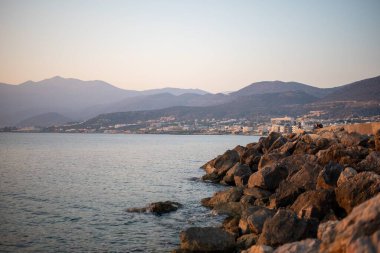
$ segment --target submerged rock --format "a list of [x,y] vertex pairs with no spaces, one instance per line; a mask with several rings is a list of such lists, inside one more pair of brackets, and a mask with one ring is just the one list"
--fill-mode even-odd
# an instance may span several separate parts
[[152,203],[145,207],[139,208],[129,208],[125,211],[130,212],[137,212],[141,213],[144,212],[148,212],[153,213],[158,215],[175,211],[183,205],[177,202],[167,201],[163,201],[165,202],[156,202]]

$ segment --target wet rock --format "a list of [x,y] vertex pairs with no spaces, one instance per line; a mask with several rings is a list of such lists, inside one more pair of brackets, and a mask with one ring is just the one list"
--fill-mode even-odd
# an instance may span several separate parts
[[287,181],[282,181],[279,186],[276,190],[274,194],[270,197],[270,208],[274,208],[276,209],[280,207],[285,207],[292,204],[302,192],[304,192],[303,188],[298,187],[292,183]]
[[[373,234],[375,238],[378,236],[378,232],[380,228],[380,194],[377,194],[375,197],[362,203],[354,208],[348,216],[342,220],[330,226],[329,229],[325,229],[323,233],[318,233],[322,241],[321,245],[320,252],[334,253],[353,252],[366,252],[364,244],[362,249],[357,247],[362,243],[355,241],[360,238],[371,237]],[[355,245],[351,245],[356,251],[347,251],[351,247],[350,243]]]
[[286,168],[285,168],[278,166],[276,167],[266,167],[256,172],[251,175],[248,181],[248,188],[257,187],[268,190],[273,190],[277,188],[281,181],[285,179],[288,176]]
[[333,192],[326,190],[313,190],[315,191],[310,191],[300,194],[290,208],[292,210],[299,216],[297,217],[309,219],[314,218],[321,220],[326,216],[333,207],[332,204],[334,196]]
[[240,201],[240,199],[243,193],[243,188],[233,187],[229,189],[228,190],[216,192],[211,198],[203,198],[201,202],[203,206],[209,207],[211,208],[218,204],[229,202],[236,202]]
[[215,173],[210,173],[212,174],[206,174],[202,176],[202,180],[207,182],[218,183],[220,182],[221,178],[221,176]]
[[336,186],[336,184],[341,172],[343,171],[343,167],[341,165],[331,162],[321,170],[319,174],[317,180],[317,189],[334,189]]
[[372,171],[380,175],[380,152],[378,152],[374,151],[376,152],[371,152],[368,156],[357,165],[357,170],[360,171]]
[[205,228],[197,227],[192,227],[180,233],[180,247],[182,250],[186,250],[200,252],[231,252],[235,247],[235,240],[234,236],[227,232],[219,228],[209,227],[203,227]]
[[347,213],[350,213],[354,207],[369,199],[373,197],[380,192],[380,176],[372,172],[363,172],[359,173],[335,189],[336,200],[340,207],[344,208]]
[[284,209],[280,209],[273,217],[266,220],[263,227],[262,233],[259,238],[258,243],[259,244],[267,245],[276,247],[283,244],[291,242],[297,241],[306,237],[308,225],[306,221],[302,219],[299,219],[293,211]]
[[338,187],[346,182],[357,174],[356,170],[350,167],[348,167],[343,170],[338,179],[337,184]]
[[273,252],[273,248],[269,246],[265,245],[255,245],[246,250],[241,252],[242,253],[271,253]]
[[239,165],[234,174],[234,181],[236,186],[241,187],[247,185],[250,175],[251,177],[252,172],[249,166],[247,165]]
[[242,249],[247,249],[256,243],[258,236],[254,234],[247,234],[243,235],[238,238],[237,237],[236,245],[237,243],[237,248]]
[[319,253],[320,241],[316,239],[308,239],[304,240],[285,244],[277,248],[274,252],[275,253]]
[[182,206],[180,203],[176,202],[169,201],[165,201],[163,202],[156,202],[152,203],[145,207],[141,208],[129,208],[125,211],[130,212],[150,212],[159,215],[175,211]]

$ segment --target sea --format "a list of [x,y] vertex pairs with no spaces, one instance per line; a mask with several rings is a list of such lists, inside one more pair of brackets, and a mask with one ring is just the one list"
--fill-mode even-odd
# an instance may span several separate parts
[[[219,226],[223,218],[216,216],[199,204],[201,199],[212,195],[215,191],[222,190],[223,186],[201,181],[200,177],[205,173],[200,168],[203,164],[237,145],[244,145],[257,141],[259,137],[252,136],[222,135],[143,135],[20,133],[0,133],[0,252],[169,252],[179,246],[179,232],[191,226]],[[143,207],[152,202],[167,200],[179,202],[184,206],[174,212],[159,216],[148,213],[130,213],[125,210],[132,207]]]

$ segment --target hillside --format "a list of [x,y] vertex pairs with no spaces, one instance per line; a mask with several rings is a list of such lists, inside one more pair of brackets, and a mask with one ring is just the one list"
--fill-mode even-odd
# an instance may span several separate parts
[[46,127],[54,125],[59,125],[72,121],[72,120],[60,114],[52,112],[48,113],[46,113],[31,117],[22,121],[15,125],[21,127],[37,126],[38,127]]
[[296,82],[269,81],[265,81],[261,82],[257,82],[247,86],[235,92],[231,92],[230,94],[236,96],[242,96],[262,94],[273,93],[285,92],[292,91],[301,91],[313,96],[320,98],[325,96],[335,91],[338,88],[328,88],[324,89],[315,87],[308,85]]
[[339,87],[339,90],[335,92],[330,94],[320,101],[326,102],[337,101],[380,101],[380,76],[375,77],[359,81]]

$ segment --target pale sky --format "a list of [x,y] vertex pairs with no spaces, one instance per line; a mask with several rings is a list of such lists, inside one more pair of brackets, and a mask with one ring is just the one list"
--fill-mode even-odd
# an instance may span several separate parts
[[30,80],[39,81],[56,75],[87,80],[102,80],[122,88],[140,90],[165,87],[198,88],[214,92],[237,90],[253,82],[269,80],[297,81],[319,87],[330,87],[380,75],[380,0],[259,0],[228,0],[119,0],[0,0],[0,82],[15,84]]

